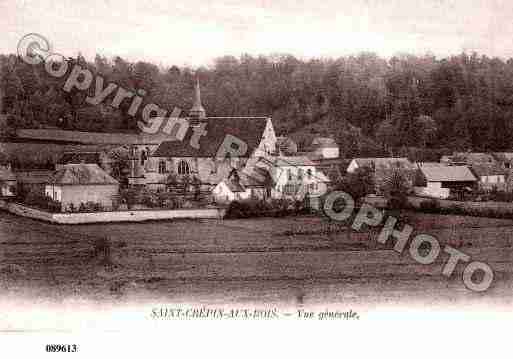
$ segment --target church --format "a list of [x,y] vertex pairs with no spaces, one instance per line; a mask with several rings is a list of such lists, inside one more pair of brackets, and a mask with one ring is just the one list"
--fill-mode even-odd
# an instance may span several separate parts
[[[330,181],[324,174],[316,161],[316,153],[287,153],[281,148],[270,117],[209,117],[201,101],[200,84],[196,81],[193,105],[185,119],[189,129],[180,140],[164,132],[131,134],[109,133],[96,133],[47,129],[22,129],[17,131],[18,137],[30,140],[40,140],[99,146],[122,149],[128,156],[128,169],[121,186],[144,187],[151,190],[164,191],[173,190],[173,187],[186,188],[206,194],[212,195],[216,202],[227,202],[249,198],[264,199],[274,198],[302,199],[306,196],[317,197],[325,193]],[[107,153],[65,153],[59,161],[57,167],[66,164],[88,163],[97,164],[104,168],[108,173],[112,173],[111,163],[113,159],[110,149]]]
[[[199,182],[204,190],[210,190],[221,181],[229,176],[232,170],[242,170],[246,164],[248,159],[254,157],[277,156],[276,137],[270,117],[208,117],[202,104],[199,83],[197,82],[195,88],[195,95],[194,102],[187,119],[191,127],[203,126],[205,133],[199,140],[198,148],[191,146],[190,141],[194,131],[188,131],[186,135],[181,141],[177,140],[172,141],[166,140],[158,144],[140,145],[131,147],[131,172],[129,178],[129,183],[135,185],[144,185],[151,189],[163,189],[172,181],[180,181],[186,179]],[[217,156],[219,151],[229,138],[235,138],[243,142],[247,147],[242,156],[227,156],[223,158]]]
[[[282,156],[277,145],[277,137],[270,117],[208,117],[202,103],[199,82],[196,82],[193,105],[189,112],[188,120],[191,127],[203,126],[205,133],[199,140],[198,148],[189,145],[193,131],[189,131],[182,141],[164,141],[160,144],[137,149],[140,153],[134,155],[132,171],[129,183],[144,185],[151,189],[164,189],[174,182],[187,181],[201,185],[202,190],[212,192],[217,199],[232,200],[250,198],[280,198],[300,193],[322,192],[321,185],[329,182],[328,178],[314,167],[312,162],[304,156],[288,157]],[[231,137],[240,140],[246,147],[242,155],[218,157],[223,147]]]

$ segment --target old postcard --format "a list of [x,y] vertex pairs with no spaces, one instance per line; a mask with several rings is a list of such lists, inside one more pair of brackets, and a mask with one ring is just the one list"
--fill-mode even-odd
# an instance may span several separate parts
[[498,346],[480,345],[490,338],[506,342],[513,306],[513,3],[497,0],[328,0],[123,1],[119,0],[65,1],[0,0],[0,221],[0,351],[6,357],[36,357],[53,354],[86,357],[109,355],[246,356],[278,355],[319,357],[342,354],[429,356],[426,341],[453,356],[506,355]]

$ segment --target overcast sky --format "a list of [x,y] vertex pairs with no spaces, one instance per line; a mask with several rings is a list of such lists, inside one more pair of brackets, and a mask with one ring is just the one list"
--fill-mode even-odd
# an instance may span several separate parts
[[12,53],[16,51],[16,44],[23,35],[32,32],[40,33],[50,41],[53,51],[66,55],[81,53],[91,60],[97,52],[109,56],[118,55],[131,60],[147,60],[165,65],[208,65],[214,57],[224,55],[289,53],[302,58],[329,56],[333,57],[365,51],[372,51],[387,57],[399,52],[418,54],[432,53],[439,57],[460,53],[476,51],[490,56],[513,57],[513,0],[286,0],[230,1],[187,0],[183,1],[157,0],[0,0],[0,53]]

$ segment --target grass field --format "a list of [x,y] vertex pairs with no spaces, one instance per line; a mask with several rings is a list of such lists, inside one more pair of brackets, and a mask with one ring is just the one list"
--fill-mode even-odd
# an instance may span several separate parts
[[[183,221],[65,226],[53,225],[0,212],[0,292],[3,298],[34,298],[56,302],[72,298],[83,298],[95,302],[109,301],[132,302],[166,301],[204,303],[277,303],[285,305],[307,304],[348,303],[376,306],[402,302],[433,305],[443,303],[492,303],[507,305],[511,304],[513,249],[513,221],[507,220],[411,213],[409,223],[418,231],[436,236],[442,244],[448,243],[456,246],[475,260],[484,261],[493,268],[496,277],[492,286],[486,293],[475,293],[466,289],[461,280],[462,266],[458,266],[455,274],[448,279],[440,274],[448,255],[441,255],[433,265],[421,265],[414,262],[407,252],[400,256],[388,246],[376,243],[377,232],[347,233],[343,227],[328,235],[324,233],[326,222],[318,217],[263,218],[259,219]],[[112,265],[105,265],[99,256],[95,256],[94,242],[105,235],[110,240]]]

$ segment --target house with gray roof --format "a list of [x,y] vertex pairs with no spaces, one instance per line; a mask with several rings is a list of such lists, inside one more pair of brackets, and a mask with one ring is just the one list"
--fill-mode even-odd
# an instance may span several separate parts
[[448,166],[442,165],[438,166],[430,165],[425,166],[419,166],[414,185],[414,190],[415,194],[429,197],[445,199],[452,195],[461,196],[466,192],[471,191],[476,187],[478,180],[471,170],[466,166]]
[[62,168],[54,172],[47,181],[45,188],[45,194],[54,200],[60,202],[63,211],[68,210],[73,207],[78,209],[82,203],[86,204],[90,202],[98,204],[104,208],[111,208],[112,206],[114,197],[118,195],[119,189],[119,182],[104,171],[96,164],[67,164],[62,166]]

